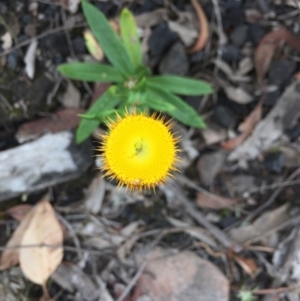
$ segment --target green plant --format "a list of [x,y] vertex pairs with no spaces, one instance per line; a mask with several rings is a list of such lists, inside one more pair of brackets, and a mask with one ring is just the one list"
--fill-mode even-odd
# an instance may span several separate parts
[[248,289],[244,286],[243,286],[236,296],[238,298],[242,301],[255,301],[257,299],[255,295],[254,294],[254,293],[256,289],[250,290]]
[[121,37],[119,37],[110,25],[106,18],[96,7],[84,0],[82,2],[83,11],[92,32],[95,36],[112,66],[93,63],[81,63],[79,62],[59,65],[58,69],[61,74],[72,79],[89,81],[113,83],[107,91],[100,97],[96,101],[89,109],[86,114],[81,116],[83,118],[77,130],[76,139],[78,143],[84,141],[93,131],[97,126],[108,118],[112,116],[115,111],[124,112],[125,107],[129,108],[134,106],[138,112],[151,109],[157,111],[165,112],[184,124],[195,127],[201,128],[205,128],[205,123],[195,110],[184,102],[181,98],[175,95],[199,95],[210,94],[212,90],[211,86],[203,81],[176,76],[163,75],[161,76],[152,76],[150,70],[142,63],[142,51],[135,20],[131,12],[126,8],[121,11],[120,20]]

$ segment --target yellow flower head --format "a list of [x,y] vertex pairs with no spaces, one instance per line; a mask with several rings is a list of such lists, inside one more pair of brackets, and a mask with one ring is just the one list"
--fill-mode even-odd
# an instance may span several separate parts
[[112,179],[117,179],[119,183],[118,186],[125,186],[132,190],[147,188],[153,188],[157,185],[164,183],[172,170],[176,170],[175,164],[178,160],[177,140],[171,132],[172,122],[164,122],[164,119],[155,114],[148,116],[144,113],[134,113],[126,113],[125,117],[121,117],[117,114],[117,121],[108,121],[109,133],[103,136],[103,142],[100,150],[103,152],[102,157],[104,164],[105,175],[109,176]]

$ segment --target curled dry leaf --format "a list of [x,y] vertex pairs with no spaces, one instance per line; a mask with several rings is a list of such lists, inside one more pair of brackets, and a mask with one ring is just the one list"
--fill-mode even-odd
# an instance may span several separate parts
[[257,265],[254,259],[252,258],[246,258],[242,256],[235,254],[233,255],[234,260],[238,263],[245,272],[251,276],[257,271]]
[[22,238],[21,244],[22,246],[31,245],[37,245],[37,247],[20,248],[20,266],[23,272],[28,279],[37,284],[44,286],[47,280],[56,269],[61,262],[63,257],[63,251],[62,247],[63,237],[63,231],[55,215],[53,208],[47,200],[43,200],[36,205],[32,218]]
[[238,203],[237,199],[223,197],[221,196],[215,195],[211,193],[207,192],[201,192],[203,193],[198,192],[196,198],[196,202],[197,206],[204,208],[215,209],[221,209],[230,207]]
[[291,32],[284,28],[280,28],[276,30],[267,34],[263,38],[260,42],[255,50],[254,57],[254,62],[256,70],[257,78],[258,82],[261,82],[263,79],[270,66],[271,62],[276,50],[282,43],[286,43],[298,50],[300,50],[300,40]]
[[97,61],[101,61],[104,57],[104,54],[102,49],[92,33],[88,30],[85,30],[84,33],[85,43],[87,48],[89,52]]
[[238,146],[251,134],[257,123],[261,120],[262,110],[262,104],[260,101],[258,104],[253,110],[239,126],[239,129],[242,133],[238,136],[223,143],[222,144],[223,148],[226,149],[230,150],[234,149]]
[[199,31],[197,40],[195,44],[189,49],[188,53],[193,53],[198,51],[204,48],[208,39],[209,35],[209,27],[207,19],[205,14],[202,8],[197,0],[191,0],[191,2],[194,8],[198,18],[199,26]]

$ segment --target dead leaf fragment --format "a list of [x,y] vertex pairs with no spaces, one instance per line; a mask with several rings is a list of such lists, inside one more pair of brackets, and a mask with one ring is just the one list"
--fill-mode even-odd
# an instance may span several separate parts
[[[28,227],[25,231],[21,243],[22,246],[31,245],[42,245],[38,247],[25,247],[20,249],[20,266],[23,272],[28,279],[37,284],[44,286],[47,280],[56,269],[61,262],[63,257],[63,251],[62,247],[63,239],[63,231],[55,215],[53,208],[47,200],[43,200],[36,205],[33,215]],[[55,246],[57,247],[49,247],[49,245]]]
[[282,43],[286,43],[298,50],[300,50],[300,40],[292,33],[285,28],[280,28],[272,32],[271,32],[264,36],[258,45],[255,50],[254,57],[254,61],[256,72],[258,82],[260,83],[263,79],[269,68],[274,55],[276,50]]
[[[139,279],[137,285],[137,289],[143,295],[148,295],[152,300],[159,301],[164,301],[168,300],[177,301],[228,301],[229,297],[229,286],[228,281],[218,268],[210,262],[200,258],[191,252],[172,253],[171,250],[165,250],[157,248],[149,254],[150,258],[142,275]],[[145,257],[141,256],[137,261],[143,261]]]
[[30,210],[22,220],[21,222],[6,245],[8,248],[3,251],[1,256],[0,265],[0,270],[4,270],[18,264],[19,262],[19,251],[20,249],[18,248],[21,244],[22,239],[24,235],[24,234],[28,227],[34,214],[36,208],[35,207]]
[[92,33],[88,30],[85,30],[84,33],[85,43],[88,50],[91,55],[98,61],[99,61],[103,60],[104,56],[103,50],[102,49]]
[[63,262],[65,263],[60,264],[56,270],[51,276],[51,280],[52,279],[59,285],[66,290],[72,293],[72,292],[77,291],[80,295],[82,300],[99,300],[99,293],[96,287],[89,276],[79,267],[71,263]]
[[30,79],[33,79],[35,71],[35,60],[38,43],[36,39],[34,39],[29,46],[27,50],[26,54],[24,58],[25,67],[25,71],[27,75]]
[[88,189],[85,199],[85,206],[87,210],[94,214],[98,214],[100,212],[105,192],[105,181],[101,174],[94,178]]
[[263,214],[253,222],[253,224],[242,227],[235,229],[230,230],[230,236],[237,242],[242,244],[246,243],[250,243],[254,241],[262,240],[264,236],[266,236],[270,230],[272,230],[289,219],[288,208],[288,203],[276,209]]
[[252,258],[246,258],[240,255],[234,254],[234,259],[241,267],[245,272],[251,276],[257,271],[257,265],[254,259]]
[[209,27],[207,19],[205,14],[202,8],[197,0],[191,0],[191,2],[194,8],[198,18],[199,27],[198,38],[195,44],[189,49],[188,53],[193,53],[203,49],[206,44],[207,41],[209,36]]
[[236,102],[240,104],[247,104],[251,102],[252,102],[253,98],[251,95],[242,88],[241,87],[237,87],[229,86],[229,85],[225,87],[224,90],[226,94],[229,99]]
[[226,149],[230,150],[234,149],[242,143],[252,132],[257,124],[261,119],[262,113],[262,103],[260,102],[238,127],[241,132],[242,133],[238,136],[223,143],[222,144],[223,148]]
[[61,102],[66,108],[78,108],[80,107],[80,103],[81,95],[77,88],[74,85],[71,81],[68,81],[67,89],[66,90],[62,97]]
[[10,32],[6,32],[1,38],[2,43],[2,47],[4,51],[5,51],[9,50],[12,46],[13,42],[12,36],[11,36]]
[[80,120],[79,114],[84,112],[84,110],[79,108],[66,108],[68,109],[63,109],[56,112],[50,116],[31,121],[25,123],[20,126],[16,135],[16,138],[20,144],[30,140],[37,138],[41,135],[49,132],[54,133],[60,132],[74,128],[79,124]]
[[216,195],[213,194],[208,192],[202,193],[198,192],[196,198],[196,202],[197,206],[204,208],[215,209],[221,209],[230,207],[237,204],[238,202],[237,200],[232,198],[228,198]]
[[12,207],[7,210],[6,209],[6,213],[16,220],[17,221],[22,221],[23,219],[27,214],[33,207],[32,205],[24,204],[20,204],[22,205],[17,205]]

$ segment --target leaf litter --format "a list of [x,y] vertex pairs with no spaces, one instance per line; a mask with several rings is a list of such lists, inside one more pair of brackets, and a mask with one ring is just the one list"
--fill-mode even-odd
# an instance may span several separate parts
[[[299,299],[298,293],[292,290],[292,285],[299,285],[299,223],[291,211],[299,211],[295,191],[288,180],[283,182],[283,174],[298,167],[299,141],[297,133],[298,119],[298,81],[289,80],[290,88],[275,86],[270,80],[270,70],[277,59],[296,60],[300,42],[296,36],[297,28],[287,24],[293,24],[295,11],[288,12],[287,17],[277,15],[283,27],[273,31],[279,6],[274,3],[274,15],[270,19],[257,10],[245,8],[243,3],[232,1],[226,7],[220,2],[211,9],[205,3],[193,1],[186,12],[174,4],[136,15],[144,45],[144,54],[148,53],[148,41],[154,27],[164,21],[170,30],[177,33],[181,42],[193,52],[188,54],[191,74],[215,83],[214,95],[196,101],[195,106],[205,117],[208,126],[205,130],[184,129],[182,146],[184,159],[179,168],[187,177],[189,184],[177,180],[176,185],[184,188],[182,194],[168,187],[158,188],[155,196],[151,194],[129,194],[115,189],[115,183],[108,183],[96,173],[89,171],[89,181],[83,178],[84,185],[76,181],[71,193],[64,187],[52,186],[56,207],[72,235],[66,238],[64,247],[48,250],[41,248],[54,261],[45,262],[40,255],[27,255],[34,251],[11,248],[26,242],[45,243],[48,229],[55,229],[59,237],[52,242],[62,246],[62,237],[53,209],[48,221],[51,226],[45,226],[48,220],[33,214],[37,207],[24,204],[13,207],[3,212],[20,223],[1,254],[1,269],[6,269],[5,273],[13,273],[17,268],[11,266],[18,264],[21,251],[24,258],[32,258],[40,263],[33,267],[25,264],[25,274],[35,282],[42,283],[50,276],[57,284],[66,290],[62,299],[89,300],[100,298],[104,301],[117,300],[123,293],[128,294],[122,299],[127,301],[156,300],[177,300],[178,296],[187,301],[199,300],[199,296],[205,300],[229,300],[229,290],[235,294],[234,286],[241,292],[244,280],[250,284],[250,294],[259,285],[269,289],[269,293],[279,291],[293,301]],[[71,119],[63,126],[59,120],[67,116],[57,114],[50,108],[52,122],[45,124],[33,117],[31,129],[24,133],[28,119],[16,124],[21,126],[16,137],[24,137],[22,143],[35,138],[51,127],[75,128],[79,120]],[[91,93],[90,86],[73,81],[68,83],[65,94],[58,90],[59,106],[83,110]],[[247,38],[237,50],[242,55],[237,58],[224,57],[221,47],[232,46],[231,32],[241,25],[248,27],[248,33],[255,27],[254,36],[247,33]],[[44,53],[43,43],[38,37],[38,48],[28,54],[25,71],[28,77],[38,78]],[[265,155],[272,152],[279,152],[290,158],[284,163],[282,175],[271,172],[265,168]],[[235,119],[237,129],[212,120],[210,111],[219,105],[224,105]],[[281,185],[286,185],[275,198],[268,212],[262,210],[255,220],[248,219],[252,212],[268,203],[270,191]],[[73,27],[81,17],[76,13],[79,1],[63,1],[63,8],[74,14]],[[7,35],[1,47],[9,53],[15,49]],[[71,32],[72,42],[68,47],[76,47],[77,30],[64,29],[63,34]],[[76,60],[92,60],[90,53],[81,54],[76,50]],[[179,199],[184,197],[194,206],[192,214]],[[141,260],[135,261],[141,247],[147,249]],[[61,250],[71,262],[61,262],[61,254],[53,255]],[[107,87],[95,83],[95,95]],[[114,4],[103,1],[110,13]],[[257,102],[261,94],[266,94],[266,101]],[[275,275],[282,273],[281,282],[275,282]],[[118,22],[111,20],[111,24],[119,31]],[[59,59],[70,60],[61,51]],[[47,109],[37,113],[37,117],[43,117]],[[258,280],[262,275],[270,286]],[[267,99],[276,89],[278,96]],[[152,260],[152,255],[159,253],[158,260]],[[102,60],[99,48],[95,57]],[[246,16],[239,25],[238,16]],[[48,273],[44,274],[39,269],[44,266]],[[159,64],[159,60],[153,63],[155,71]],[[200,220],[204,221],[205,229],[199,226]],[[48,17],[42,10],[39,18]],[[53,67],[48,59],[47,71]],[[229,37],[223,41],[220,32]],[[36,5],[32,15],[40,11]],[[237,12],[236,17],[228,17],[233,12]],[[3,132],[0,128],[0,147]],[[0,220],[10,226],[11,221]],[[12,62],[12,57],[1,65]],[[244,248],[235,248],[239,242]],[[73,252],[83,255],[75,258]],[[262,35],[255,41],[258,31]],[[246,195],[251,190],[251,200]],[[158,243],[162,249],[154,248]],[[198,19],[195,24],[192,15]],[[255,186],[257,179],[261,186]],[[219,12],[222,22],[218,22]],[[44,295],[45,300],[51,296]]]

